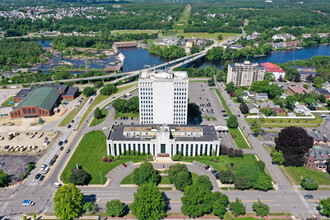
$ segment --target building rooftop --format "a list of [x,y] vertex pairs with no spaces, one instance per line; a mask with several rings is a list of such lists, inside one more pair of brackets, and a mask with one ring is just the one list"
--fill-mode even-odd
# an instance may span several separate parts
[[16,109],[27,106],[37,106],[40,108],[46,109],[46,110],[50,111],[54,104],[58,99],[60,97],[60,93],[59,90],[53,88],[45,87],[46,88],[41,88],[35,89],[26,96],[16,107]]
[[[220,140],[214,126],[204,125],[168,125],[170,132],[202,132],[202,136],[195,136],[183,135],[172,137],[172,134],[170,139],[175,139],[178,141],[207,141]],[[146,131],[160,132],[164,128],[163,125],[115,125],[111,130],[108,136],[108,140],[121,141],[128,141],[132,140],[139,141],[144,141],[147,139],[151,139],[156,138],[151,135],[147,136],[133,136],[128,137],[124,135],[124,132],[148,132]]]
[[249,67],[247,66],[254,68],[258,68],[256,67],[260,68],[264,68],[264,67],[257,63],[250,63],[250,61],[244,61],[244,63],[240,63],[230,64],[229,65],[234,68],[245,67]]
[[140,79],[188,79],[188,77],[187,72],[183,71],[179,71],[161,70],[156,70],[154,71],[142,72],[140,76]]
[[265,68],[267,72],[279,72],[284,73],[286,72],[281,69],[283,68],[281,68],[275,64],[268,62],[264,63],[259,64]]
[[308,93],[310,92],[303,87],[299,86],[289,86],[288,89],[289,90],[293,92],[293,93],[297,93],[302,94]]

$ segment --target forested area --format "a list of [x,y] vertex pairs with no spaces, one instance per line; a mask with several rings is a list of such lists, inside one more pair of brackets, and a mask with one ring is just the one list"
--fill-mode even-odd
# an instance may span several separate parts
[[[28,62],[29,63],[36,63],[41,62],[41,56],[44,52],[44,51],[41,45],[35,42],[8,40],[4,41],[0,41],[0,65],[6,65],[10,65],[17,64],[22,67],[27,67]],[[3,68],[0,66],[0,70],[1,69]]]
[[148,47],[149,53],[161,56],[167,58],[180,58],[186,56],[186,52],[185,52],[184,48],[174,45],[168,46],[170,47],[164,46],[159,46],[152,44]]
[[83,36],[72,36],[74,37],[61,36],[55,37],[52,42],[52,44],[53,48],[61,51],[69,47],[77,47],[88,48],[90,47],[100,49],[108,49],[112,48],[112,44],[113,42],[122,41],[143,40],[148,39],[156,39],[158,35],[157,33],[150,34],[142,33],[140,34],[110,34],[106,35],[104,34],[100,36],[93,37]]

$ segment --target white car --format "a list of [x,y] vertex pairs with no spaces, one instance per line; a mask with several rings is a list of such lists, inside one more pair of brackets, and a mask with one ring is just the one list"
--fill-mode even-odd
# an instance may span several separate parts
[[107,130],[107,127],[103,127],[102,130]]
[[54,185],[54,187],[59,188],[62,186],[60,183],[56,182],[52,185]]
[[42,171],[45,175],[46,174],[49,172],[50,168],[48,167],[47,167]]
[[47,168],[47,165],[45,164],[42,165],[40,170],[42,171],[46,169],[44,168]]

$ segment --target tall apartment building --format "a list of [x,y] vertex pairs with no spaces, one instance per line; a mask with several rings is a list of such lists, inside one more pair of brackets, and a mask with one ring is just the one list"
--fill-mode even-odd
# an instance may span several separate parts
[[250,61],[244,61],[244,63],[241,63],[229,64],[228,68],[227,79],[227,83],[232,82],[233,82],[235,86],[251,86],[252,82],[256,81],[260,81],[264,80],[265,68],[257,63],[252,63],[251,65]]
[[168,70],[158,70],[154,71],[146,72],[141,73],[139,80],[139,97],[140,119],[140,124],[187,124],[188,89],[188,76],[186,72],[180,71],[175,72]]

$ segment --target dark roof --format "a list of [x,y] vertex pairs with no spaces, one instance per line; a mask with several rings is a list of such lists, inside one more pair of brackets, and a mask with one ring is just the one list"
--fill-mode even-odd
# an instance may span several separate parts
[[69,88],[66,93],[65,95],[68,96],[73,96],[78,90],[78,88],[76,87],[69,87]]
[[316,88],[316,89],[320,94],[325,95],[330,95],[330,92],[324,89],[320,88]]
[[327,160],[328,157],[329,159],[330,152],[330,148],[326,147],[314,146],[313,147],[310,153],[309,152],[309,156],[314,157],[315,157],[316,160]]
[[323,141],[324,139],[323,134],[320,133],[315,131],[309,131],[307,132],[309,136],[310,136],[316,141]]
[[[201,137],[176,137],[174,138],[178,141],[208,141],[219,140],[219,138],[217,132],[214,127],[215,126],[203,125],[167,125],[170,127],[198,127],[203,129],[203,136]],[[118,125],[113,127],[113,130],[109,133],[108,138],[117,141],[128,141],[132,140],[137,141],[145,141],[148,139],[144,137],[143,138],[135,137],[133,138],[124,136],[123,133],[125,127],[152,127],[163,126],[161,125]]]
[[23,98],[27,96],[31,89],[22,89],[22,91],[21,89],[15,97],[16,98]]
[[60,96],[60,94],[59,90],[45,87],[46,88],[41,88],[35,89],[26,96],[16,107],[16,109],[27,106],[38,106],[38,108],[42,108],[47,110],[50,111],[53,107]]

